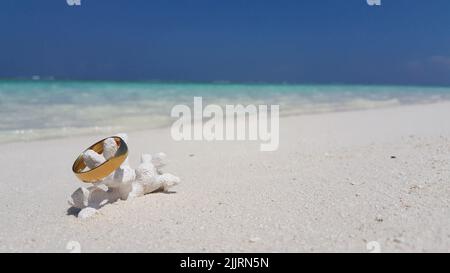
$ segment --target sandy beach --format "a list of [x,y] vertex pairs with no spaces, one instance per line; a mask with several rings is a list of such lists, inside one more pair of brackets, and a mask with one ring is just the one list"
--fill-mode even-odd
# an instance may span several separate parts
[[374,241],[378,243],[382,252],[432,252],[448,252],[450,248],[450,124],[450,102],[436,104],[404,106],[391,108],[283,117],[280,121],[280,146],[277,152],[259,152],[259,142],[235,141],[222,142],[190,141],[174,142],[170,136],[170,127],[129,133],[130,160],[133,165],[138,164],[140,152],[166,152],[170,163],[165,169],[181,177],[182,183],[174,188],[172,193],[154,193],[128,201],[122,201],[103,207],[98,215],[88,219],[77,219],[66,200],[74,190],[83,185],[71,172],[72,163],[78,154],[89,145],[106,136],[102,135],[1,144],[0,197],[1,201],[0,252],[69,252],[66,245],[72,241],[79,242],[82,252],[239,252],[337,252],[368,252],[367,243]]

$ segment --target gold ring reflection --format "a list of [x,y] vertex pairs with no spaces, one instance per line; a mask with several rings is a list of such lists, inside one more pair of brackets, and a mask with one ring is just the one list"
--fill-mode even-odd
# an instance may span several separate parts
[[88,183],[94,183],[99,181],[108,176],[112,173],[124,162],[128,155],[128,148],[126,144],[122,138],[115,136],[110,137],[117,141],[118,149],[115,155],[96,168],[84,171],[86,167],[86,165],[83,159],[83,153],[89,150],[93,150],[99,154],[103,153],[103,143],[108,137],[94,144],[80,154],[74,163],[72,169],[75,175],[82,181]]

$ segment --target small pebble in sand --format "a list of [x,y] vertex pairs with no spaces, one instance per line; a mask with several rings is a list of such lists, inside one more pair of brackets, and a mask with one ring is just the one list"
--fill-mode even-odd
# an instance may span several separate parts
[[249,239],[250,244],[251,243],[255,243],[261,240],[261,238],[257,237],[253,237]]
[[414,185],[410,187],[410,191],[411,190],[423,189],[423,186],[421,185]]
[[397,157],[393,155],[389,158],[394,159],[398,158]]
[[375,218],[376,221],[379,222],[383,222],[384,219],[383,219],[381,215],[377,215]]
[[400,243],[399,244],[404,242],[404,239],[401,237],[397,237],[392,240],[396,243]]

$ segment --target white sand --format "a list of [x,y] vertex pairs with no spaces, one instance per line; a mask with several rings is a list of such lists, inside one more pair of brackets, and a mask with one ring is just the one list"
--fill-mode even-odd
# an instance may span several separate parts
[[280,149],[276,152],[259,152],[259,142],[173,142],[168,128],[130,133],[131,163],[137,164],[140,151],[156,152],[163,151],[169,155],[170,163],[167,170],[181,177],[183,181],[172,194],[157,193],[133,200],[105,206],[95,218],[81,220],[67,213],[67,198],[81,184],[71,172],[72,163],[80,151],[104,135],[0,145],[0,200],[0,251],[48,251],[67,252],[66,245],[71,240],[78,241],[83,251],[148,251],[152,252],[217,251],[267,251],[271,252],[324,251],[347,251],[367,252],[366,242],[378,241],[382,251],[450,251],[450,241],[450,103],[429,105],[405,106],[397,108],[288,117],[281,119]]

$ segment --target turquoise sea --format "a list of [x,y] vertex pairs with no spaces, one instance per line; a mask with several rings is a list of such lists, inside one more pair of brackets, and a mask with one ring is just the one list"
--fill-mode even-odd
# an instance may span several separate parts
[[230,104],[280,104],[281,115],[286,115],[376,108],[407,104],[427,103],[450,99],[450,87],[377,86],[346,85],[233,84],[229,83],[160,83],[138,82],[80,82],[58,81],[0,81],[0,142],[4,142],[61,137],[72,135],[90,134],[95,132],[110,133],[167,126],[171,124],[170,111],[175,104],[193,105],[193,96],[202,96],[204,105],[212,103],[221,105]]

